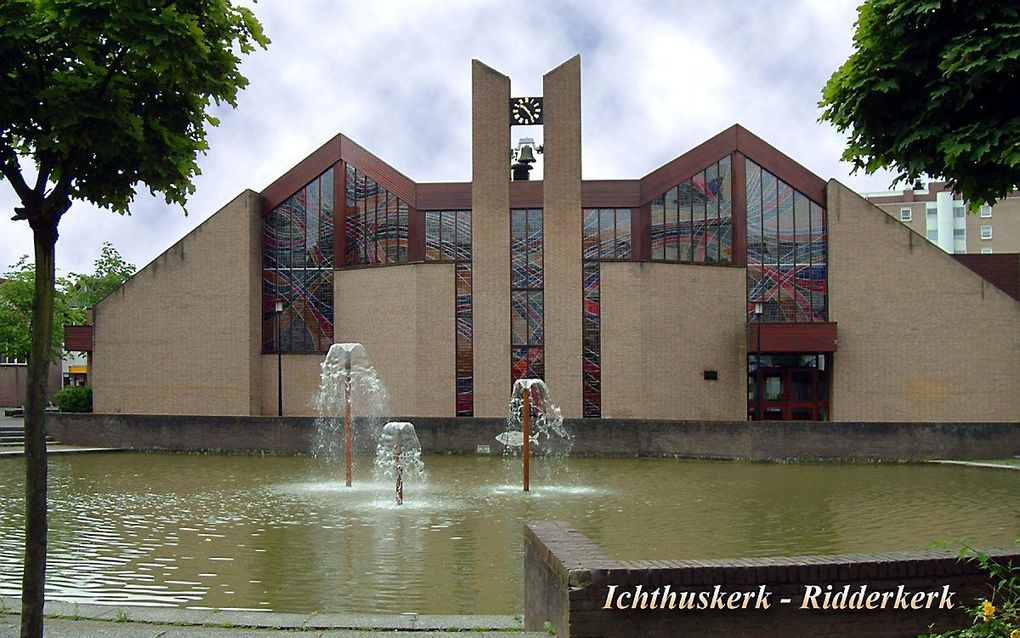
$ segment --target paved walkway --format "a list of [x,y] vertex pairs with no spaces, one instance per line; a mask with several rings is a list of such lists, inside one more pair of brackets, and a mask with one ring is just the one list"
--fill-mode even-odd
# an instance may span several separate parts
[[[123,450],[119,448],[107,448],[99,447],[66,445],[58,443],[50,443],[47,447],[47,452],[49,455],[72,454],[94,453],[105,452],[118,452]],[[9,446],[0,446],[0,458],[16,456],[23,456],[24,452],[24,445],[11,445]],[[0,427],[5,426],[15,426],[22,427],[23,421],[23,417],[5,417],[0,410]]]
[[[313,637],[346,638],[379,638],[384,635],[399,638],[450,638],[454,635],[467,635],[482,638],[550,638],[550,634],[543,632],[454,630],[440,632],[422,631],[395,631],[386,629],[372,630],[275,630],[239,628],[187,627],[168,625],[160,625],[129,622],[120,623],[116,622],[62,620],[46,619],[44,635],[48,638],[80,638],[84,636],[99,638],[283,638]],[[0,638],[16,638],[20,633],[20,616],[0,617]]]
[[[111,448],[91,447],[67,445],[56,443],[52,443],[47,446],[47,455],[75,454],[121,452],[125,449],[117,448]],[[0,446],[0,458],[25,455],[23,446]]]
[[928,462],[935,464],[954,465],[983,468],[1011,470],[1020,471],[1020,457],[1014,457],[1010,459],[980,460],[965,461],[951,460],[933,460]]
[[[521,618],[513,616],[481,615],[408,615],[353,613],[317,613],[307,614],[149,607],[110,606],[47,601],[46,608],[45,636],[59,638],[75,636],[94,636],[100,638],[235,638],[239,636],[266,637],[319,636],[361,638],[377,637],[381,634],[419,638],[440,637],[449,638],[452,633],[468,633],[472,636],[495,638],[549,638],[546,632],[524,632]],[[18,636],[20,624],[20,602],[17,598],[0,597],[0,638]]]

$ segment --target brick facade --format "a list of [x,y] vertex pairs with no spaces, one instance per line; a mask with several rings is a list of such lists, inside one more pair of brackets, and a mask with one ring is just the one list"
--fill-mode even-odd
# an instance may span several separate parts
[[[738,420],[746,414],[745,270],[741,268],[653,263],[604,263],[602,267],[602,381],[603,416],[613,418],[669,419],[682,415],[687,419]],[[716,370],[718,378],[710,381],[703,378],[706,370]]]
[[510,93],[510,79],[476,60],[472,62],[472,227],[474,399],[474,416],[492,417],[504,415],[510,387],[510,324],[509,301],[510,273],[509,183],[510,161],[510,130],[506,123]]
[[[399,195],[407,207],[407,255],[424,255],[423,212],[471,208],[472,274],[470,335],[473,358],[473,412],[476,417],[503,418],[511,385],[510,210],[542,207],[544,279],[541,307],[527,310],[541,319],[545,376],[566,418],[582,416],[583,372],[597,369],[602,417],[736,422],[748,414],[748,279],[746,242],[745,155],[825,209],[825,240],[809,278],[777,267],[767,294],[789,300],[813,286],[828,300],[810,311],[811,328],[825,327],[825,344],[811,341],[803,311],[782,317],[782,343],[797,344],[779,357],[825,354],[830,365],[810,406],[829,404],[828,419],[847,422],[1020,422],[1020,302],[836,181],[825,182],[737,124],[638,180],[582,180],[580,59],[575,56],[544,76],[544,180],[510,182],[509,78],[476,60],[472,64],[472,183],[417,184],[341,134],[260,193],[246,191],[142,270],[95,309],[95,351],[92,360],[96,411],[105,413],[247,415],[277,414],[277,357],[262,354],[262,216],[327,168],[346,162],[371,174],[379,186]],[[390,390],[393,411],[411,416],[450,416],[456,413],[456,299],[451,265],[427,262],[350,268],[335,263],[333,316],[322,313],[323,325],[332,319],[334,341],[362,341]],[[731,258],[650,262],[650,203],[671,188],[700,176],[700,197],[716,202],[721,182],[701,173],[726,157],[733,163],[727,186]],[[601,259],[597,351],[582,361],[582,211],[588,207],[620,207],[630,212],[630,257]],[[324,352],[283,355],[284,414],[310,416]],[[335,231],[338,246],[346,237],[338,184]],[[811,363],[769,363],[788,370]]]
[[343,301],[337,305],[336,324],[336,342],[361,342],[388,389],[390,414],[455,417],[454,265],[447,263],[422,263],[386,267],[338,271],[335,279],[336,299]]
[[146,266],[94,308],[95,352],[92,361],[95,411],[106,413],[193,414],[250,415],[259,410],[259,375],[261,340],[260,315],[253,312],[260,307],[261,290],[260,265],[260,195],[247,190]]
[[[0,369],[0,407],[20,407],[24,405],[27,391],[27,364],[1,364]],[[62,378],[61,367],[59,363],[50,363],[47,390],[48,400],[52,402],[54,395],[62,388]]]
[[1020,421],[1020,303],[843,185],[833,180],[828,185],[830,265],[829,269],[830,319],[839,325],[839,347],[833,366],[832,417],[841,421]]

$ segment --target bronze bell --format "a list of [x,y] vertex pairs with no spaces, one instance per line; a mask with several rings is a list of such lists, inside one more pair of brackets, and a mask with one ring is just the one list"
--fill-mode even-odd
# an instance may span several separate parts
[[529,145],[524,145],[518,152],[517,162],[528,164],[536,162],[533,148]]
[[524,145],[517,151],[517,162],[511,166],[513,181],[529,181],[529,174],[532,169],[532,164],[536,161],[533,148],[529,145]]

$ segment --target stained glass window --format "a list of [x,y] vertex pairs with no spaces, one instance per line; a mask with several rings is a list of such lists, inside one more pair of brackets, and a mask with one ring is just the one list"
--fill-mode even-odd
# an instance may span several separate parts
[[408,205],[351,164],[347,164],[345,196],[347,210],[345,228],[346,266],[404,263],[408,261]]
[[680,223],[679,218],[679,187],[674,187],[666,193],[664,201],[664,226],[663,241],[664,247],[663,254],[663,258],[668,261],[674,261],[678,260],[679,254],[678,243]]
[[584,418],[597,418],[601,416],[601,365],[600,302],[600,263],[596,261],[587,261],[583,263],[582,274],[583,311],[582,318],[582,367],[583,413]]
[[473,320],[472,287],[472,268],[470,262],[458,262],[455,267],[456,271],[456,372],[456,404],[457,416],[473,416]]
[[627,260],[631,258],[631,208],[589,208],[583,210],[583,259]]
[[651,260],[688,263],[732,263],[732,219],[730,158],[727,156],[653,200],[650,207]]
[[747,247],[747,295],[749,319],[753,313],[753,303],[760,300],[764,305],[763,320],[769,322],[804,322],[825,321],[827,317],[827,280],[825,214],[824,208],[752,161],[746,160]]
[[545,372],[544,359],[544,245],[542,209],[512,209],[511,214],[511,382],[523,378],[533,378],[544,379]]
[[473,347],[471,237],[472,227],[470,210],[454,211],[424,211],[426,261],[446,261],[455,263],[456,325],[455,343],[456,359],[456,402],[457,416],[473,416]]
[[[334,305],[333,292],[334,168],[330,168],[264,216],[262,237],[263,249],[263,331],[263,351],[268,352],[311,353],[326,352],[333,341]],[[277,332],[276,303],[283,302],[283,311],[279,317],[279,336]]]
[[[601,415],[601,352],[600,329],[600,262],[631,258],[631,208],[590,208],[582,210],[582,290],[583,294],[582,335],[583,417],[596,418]],[[676,225],[676,188],[656,201],[663,212],[663,219],[669,221],[663,225],[664,233],[660,247],[663,254],[676,251],[675,231],[670,239],[667,229]]]
[[731,184],[731,161],[729,155],[718,162],[718,180],[715,187],[719,210],[717,232],[719,249],[718,256],[718,262],[729,263],[733,262],[732,245],[732,207]]
[[651,202],[650,209],[650,239],[651,259],[656,260],[660,260],[665,259],[666,227],[665,226],[665,195],[660,195]]

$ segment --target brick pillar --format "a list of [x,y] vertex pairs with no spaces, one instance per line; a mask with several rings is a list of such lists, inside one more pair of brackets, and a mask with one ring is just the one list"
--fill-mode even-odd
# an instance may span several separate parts
[[509,189],[510,169],[510,139],[509,116],[510,79],[478,61],[472,60],[472,221],[474,414],[478,417],[505,416],[510,389],[510,309],[509,305],[510,271]]
[[546,380],[565,417],[582,417],[582,306],[581,131],[580,56],[576,55],[544,76],[544,206],[545,338]]

